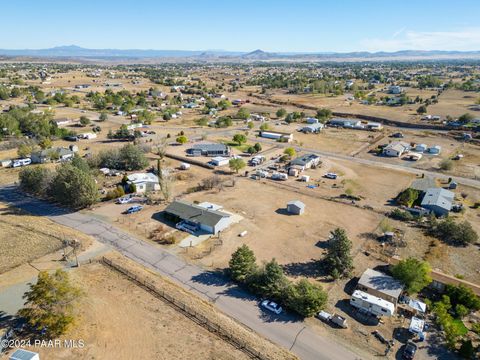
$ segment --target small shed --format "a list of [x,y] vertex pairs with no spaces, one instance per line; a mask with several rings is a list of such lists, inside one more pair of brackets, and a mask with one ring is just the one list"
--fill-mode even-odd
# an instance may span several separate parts
[[224,157],[215,157],[211,159],[211,161],[212,165],[217,166],[224,166],[229,164],[229,159]]
[[40,360],[39,354],[37,353],[22,349],[18,349],[10,355],[9,360]]
[[300,215],[304,213],[305,209],[305,204],[298,200],[295,200],[288,203],[287,204],[287,212],[291,214]]

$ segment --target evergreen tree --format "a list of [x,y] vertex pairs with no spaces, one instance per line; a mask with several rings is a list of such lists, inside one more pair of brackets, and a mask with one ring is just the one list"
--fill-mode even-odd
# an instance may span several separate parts
[[23,298],[26,299],[25,308],[19,310],[19,316],[25,318],[30,325],[38,330],[45,330],[47,337],[53,338],[63,334],[74,320],[73,309],[73,303],[81,295],[81,291],[73,285],[72,285],[66,272],[62,270],[57,270],[52,276],[47,272],[43,271],[39,273],[37,282],[34,284],[30,284],[30,290],[25,293]]
[[248,246],[244,244],[235,251],[232,255],[229,264],[229,269],[233,280],[241,283],[245,283],[251,275],[255,272],[257,268],[256,263],[256,258],[252,250]]
[[353,260],[351,254],[352,243],[348,238],[344,229],[338,228],[331,232],[331,237],[327,255],[325,260],[331,276],[334,278],[343,278],[348,277],[353,269]]

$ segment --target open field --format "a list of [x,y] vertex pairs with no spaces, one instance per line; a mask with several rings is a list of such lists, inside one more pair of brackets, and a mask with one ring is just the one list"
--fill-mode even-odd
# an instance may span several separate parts
[[83,249],[89,246],[91,240],[88,236],[57,224],[45,218],[33,216],[14,208],[9,207],[4,204],[0,204],[0,238],[2,246],[0,248],[0,273],[7,271],[7,270],[38,258],[61,248],[63,239],[75,239],[81,242],[81,246]]
[[42,358],[55,359],[114,358],[121,359],[144,358],[167,359],[188,359],[192,358],[203,359],[247,359],[247,356],[192,321],[171,307],[115,272],[99,264],[91,264],[70,272],[75,283],[83,289],[84,295],[80,301],[78,319],[75,325],[63,338],[68,339],[83,340],[86,346],[80,349],[36,348]]

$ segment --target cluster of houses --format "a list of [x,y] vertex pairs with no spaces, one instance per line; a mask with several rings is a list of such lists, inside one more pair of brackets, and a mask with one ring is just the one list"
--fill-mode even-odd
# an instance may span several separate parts
[[40,164],[55,161],[63,162],[71,160],[74,156],[78,150],[78,146],[72,145],[68,148],[60,147],[52,148],[36,151],[31,153],[30,157],[26,158],[18,159],[9,159],[1,160],[0,163],[1,167],[19,167],[29,165],[33,163],[36,164]]
[[412,160],[420,160],[423,154],[436,155],[440,154],[442,149],[440,145],[429,146],[425,144],[421,143],[413,145],[409,143],[402,141],[395,141],[383,147],[382,152],[383,155],[391,157],[400,157],[405,154],[408,154]]
[[328,122],[329,126],[345,128],[362,130],[379,131],[383,129],[383,124],[376,122],[370,122],[362,123],[362,121],[357,119],[343,118],[333,118]]

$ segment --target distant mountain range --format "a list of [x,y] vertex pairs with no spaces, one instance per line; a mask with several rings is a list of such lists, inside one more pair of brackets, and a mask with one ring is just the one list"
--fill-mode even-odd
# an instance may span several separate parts
[[240,52],[217,50],[195,51],[184,50],[122,49],[90,49],[72,45],[68,46],[61,46],[45,49],[0,49],[0,56],[19,57],[52,58],[77,58],[110,60],[129,59],[164,59],[169,58],[211,61],[282,61],[325,61],[334,60],[341,61],[364,60],[427,59],[480,59],[480,51],[430,51],[408,50],[393,52],[359,52],[337,53],[276,53],[266,52],[259,49],[251,52]]

